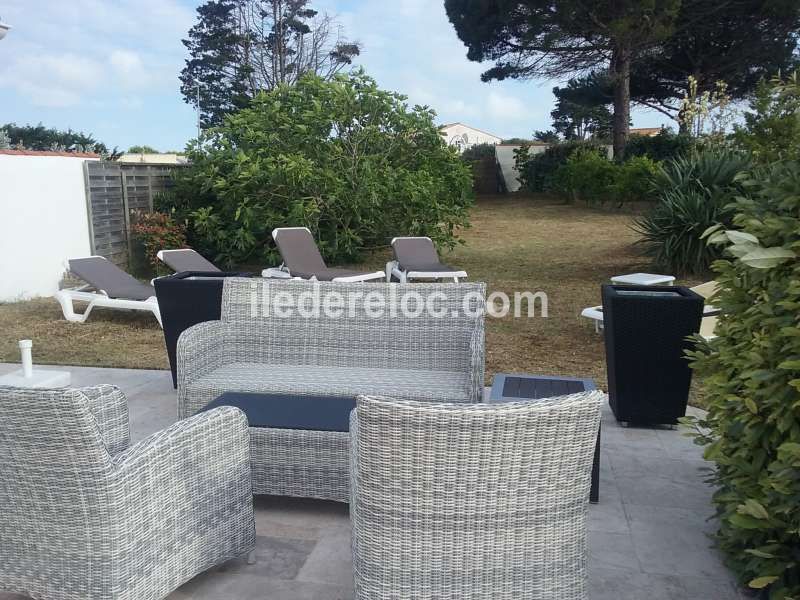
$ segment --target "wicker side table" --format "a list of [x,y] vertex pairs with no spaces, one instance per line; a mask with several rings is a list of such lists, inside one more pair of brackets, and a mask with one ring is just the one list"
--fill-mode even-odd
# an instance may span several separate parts
[[209,404],[205,410],[224,405],[237,407],[247,415],[250,433],[253,494],[302,497],[349,502],[349,414],[355,406],[355,399],[341,396],[298,396],[282,394],[266,394],[226,392]]

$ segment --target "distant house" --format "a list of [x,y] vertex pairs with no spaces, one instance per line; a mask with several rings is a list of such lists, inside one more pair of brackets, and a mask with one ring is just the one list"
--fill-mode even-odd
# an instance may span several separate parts
[[182,165],[188,162],[185,156],[181,154],[171,153],[158,153],[154,154],[148,153],[124,153],[116,161],[123,163],[149,164],[158,165]]
[[477,144],[498,144],[502,141],[501,137],[495,135],[459,122],[455,122],[443,125],[439,129],[440,133],[443,137],[448,145],[452,145],[457,147],[462,151],[465,149]]
[[630,135],[637,135],[641,136],[652,137],[657,135],[661,132],[663,128],[659,127],[654,128],[632,128],[628,131]]

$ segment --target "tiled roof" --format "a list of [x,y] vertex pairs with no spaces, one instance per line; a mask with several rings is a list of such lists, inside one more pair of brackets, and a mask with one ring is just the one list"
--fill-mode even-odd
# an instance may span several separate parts
[[52,151],[21,150],[11,149],[0,149],[0,155],[34,156],[68,157],[75,158],[102,158],[99,154],[94,153],[78,152]]

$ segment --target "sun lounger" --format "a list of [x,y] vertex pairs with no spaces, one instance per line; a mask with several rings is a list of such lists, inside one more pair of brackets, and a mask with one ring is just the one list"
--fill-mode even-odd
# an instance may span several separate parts
[[[699,333],[704,339],[709,340],[716,337],[714,330],[716,326],[717,318],[720,310],[711,304],[707,303],[704,305],[703,316]],[[584,308],[580,316],[590,319],[594,322],[595,331],[599,333],[603,328],[603,314],[602,305]],[[694,292],[698,294],[707,300],[715,294],[718,288],[718,284],[714,280],[689,288]]]
[[403,283],[413,279],[453,279],[456,283],[461,278],[467,278],[467,273],[462,270],[455,269],[441,263],[437,252],[431,239],[427,237],[395,237],[391,243],[394,255],[394,260],[387,263],[385,273],[387,282],[391,281],[393,276]]
[[321,255],[314,239],[309,229],[305,227],[274,228],[272,234],[283,260],[282,269],[294,277],[310,280],[342,282],[359,282],[384,278],[384,271],[366,272],[355,270],[328,268]]
[[176,272],[184,272],[188,271],[201,272],[218,272],[221,270],[196,251],[192,249],[174,249],[170,250],[162,250],[157,253],[157,258]]
[[[67,266],[71,273],[88,284],[79,288],[61,290],[54,295],[61,306],[65,319],[74,322],[85,322],[94,306],[131,310],[151,311],[161,326],[161,318],[154,288],[150,285],[139,281],[103,257],[99,256],[91,256],[86,258],[70,259]],[[82,314],[75,313],[73,301],[82,301],[90,303]]]

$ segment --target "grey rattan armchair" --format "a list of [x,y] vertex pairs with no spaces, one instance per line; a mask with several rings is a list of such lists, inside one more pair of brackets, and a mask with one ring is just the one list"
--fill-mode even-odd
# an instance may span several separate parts
[[130,447],[126,397],[113,385],[65,390],[27,390],[0,387],[0,589],[44,600],[152,600],[162,598],[198,573],[224,561],[252,551],[255,541],[247,424],[242,412],[229,407],[210,411],[178,423]]
[[533,402],[473,405],[434,404],[361,397],[351,416],[351,517],[353,525],[353,553],[356,600],[388,598],[500,600],[584,600],[587,596],[586,574],[587,554],[586,524],[591,465],[600,419],[601,392],[589,392]]
[[[196,413],[222,393],[228,391],[306,395],[353,396],[360,394],[392,395],[408,399],[473,403],[482,401],[484,370],[484,337],[485,287],[483,283],[435,284],[342,283],[225,278],[220,320],[200,323],[184,331],[179,338],[177,352],[178,414],[182,418]],[[381,313],[371,311],[377,303],[385,307]],[[425,308],[418,315],[412,310],[423,303]],[[404,315],[403,304],[411,308]]]

